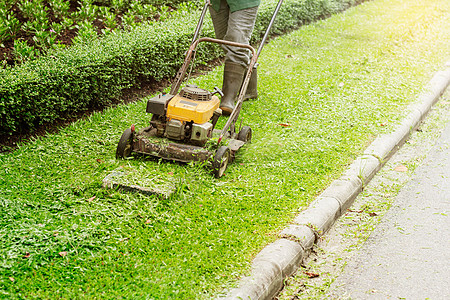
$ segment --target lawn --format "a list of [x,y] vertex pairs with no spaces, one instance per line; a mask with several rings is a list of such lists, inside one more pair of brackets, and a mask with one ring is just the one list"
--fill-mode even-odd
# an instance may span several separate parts
[[[234,284],[248,269],[250,260],[268,243],[276,239],[278,232],[356,158],[377,135],[391,130],[406,113],[405,108],[417,95],[435,71],[441,68],[450,55],[450,2],[446,0],[377,0],[362,4],[338,15],[303,27],[273,40],[265,47],[259,61],[259,99],[244,103],[242,114],[243,123],[253,128],[253,141],[243,149],[221,179],[215,179],[204,166],[179,164],[144,158],[115,160],[115,149],[123,130],[134,123],[138,129],[146,125],[150,118],[145,113],[146,99],[130,104],[107,109],[46,136],[21,145],[15,152],[0,154],[0,297],[9,298],[172,298],[212,298]],[[100,181],[120,166],[144,176],[177,183],[176,193],[168,199],[103,189]],[[223,67],[219,67],[206,75],[190,81],[209,89],[220,85]]]

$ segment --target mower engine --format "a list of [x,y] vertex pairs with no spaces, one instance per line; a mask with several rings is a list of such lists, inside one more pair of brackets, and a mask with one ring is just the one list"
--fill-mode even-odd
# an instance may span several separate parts
[[150,124],[157,131],[156,136],[163,137],[196,145],[203,146],[212,135],[213,130],[222,112],[219,108],[220,101],[218,97],[206,90],[193,85],[187,85],[176,95],[166,94],[157,96],[148,100],[146,112],[153,114]]

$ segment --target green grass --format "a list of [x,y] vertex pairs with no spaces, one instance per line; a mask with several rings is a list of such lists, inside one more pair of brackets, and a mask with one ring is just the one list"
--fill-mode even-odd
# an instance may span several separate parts
[[[274,40],[263,50],[260,60],[259,100],[245,102],[242,113],[243,123],[253,128],[253,142],[244,148],[220,180],[214,179],[203,166],[176,164],[150,159],[115,160],[115,148],[123,130],[133,123],[139,128],[148,124],[149,116],[145,114],[146,100],[105,110],[77,122],[55,134],[21,145],[15,152],[0,155],[0,296],[7,298],[105,298],[210,298],[236,282],[240,276],[248,271],[249,262],[260,249],[275,239],[278,232],[357,157],[376,135],[391,130],[403,115],[406,104],[414,99],[431,76],[449,57],[450,36],[448,27],[450,4],[447,0],[406,2],[385,0],[369,2],[326,20],[317,22]],[[182,183],[170,199],[101,189],[101,179],[120,166],[149,172]],[[222,67],[192,81],[209,88],[220,84]]]

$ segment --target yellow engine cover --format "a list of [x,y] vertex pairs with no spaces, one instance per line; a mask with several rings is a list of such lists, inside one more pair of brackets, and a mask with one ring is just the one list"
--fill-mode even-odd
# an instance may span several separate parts
[[193,100],[176,95],[170,100],[168,104],[166,116],[170,119],[175,119],[188,122],[192,121],[198,124],[202,124],[209,121],[213,115],[214,111],[219,107],[220,101],[218,97],[213,95],[209,101],[199,101]]

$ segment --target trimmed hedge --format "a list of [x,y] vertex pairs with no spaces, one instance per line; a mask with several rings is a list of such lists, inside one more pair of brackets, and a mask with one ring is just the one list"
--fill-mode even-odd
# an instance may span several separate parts
[[[91,107],[100,107],[108,105],[112,100],[120,96],[123,89],[136,85],[140,79],[148,80],[152,79],[157,80],[174,75],[183,62],[185,52],[189,47],[199,16],[199,11],[188,15],[177,14],[172,18],[164,22],[143,25],[128,32],[118,32],[83,45],[77,45],[64,50],[53,52],[46,56],[23,64],[14,68],[0,69],[0,134],[8,134],[33,129],[45,122],[51,122],[68,114],[85,110]],[[272,32],[279,33],[294,28],[303,23],[340,11],[355,3],[357,0],[285,0]],[[258,41],[264,34],[278,0],[263,1],[260,7],[252,41]],[[204,63],[223,54],[216,44],[202,43],[196,57],[196,63]],[[204,23],[202,36],[215,37],[209,16]]]
[[[0,133],[14,132],[23,129],[31,129],[44,122],[50,122],[65,114],[86,109],[90,107],[108,105],[111,100],[120,96],[122,90],[137,84],[139,77],[158,80],[176,73],[184,58],[183,53],[188,49],[197,20],[196,14],[175,18],[169,22],[163,22],[141,26],[129,32],[119,32],[84,45],[75,46],[29,62],[11,69],[0,71]],[[196,61],[202,62],[220,54],[220,48],[210,45],[198,53]],[[214,36],[211,22],[205,22],[204,33],[209,36]]]
[[[183,2],[186,2],[186,0],[142,0],[141,2],[144,4],[149,4],[158,6],[165,5],[176,7],[178,5]],[[111,7],[112,5],[112,0],[96,0],[95,2],[106,6]],[[123,0],[122,2],[124,7],[129,7],[133,0]],[[191,2],[200,3],[205,3],[200,0],[191,0]]]

